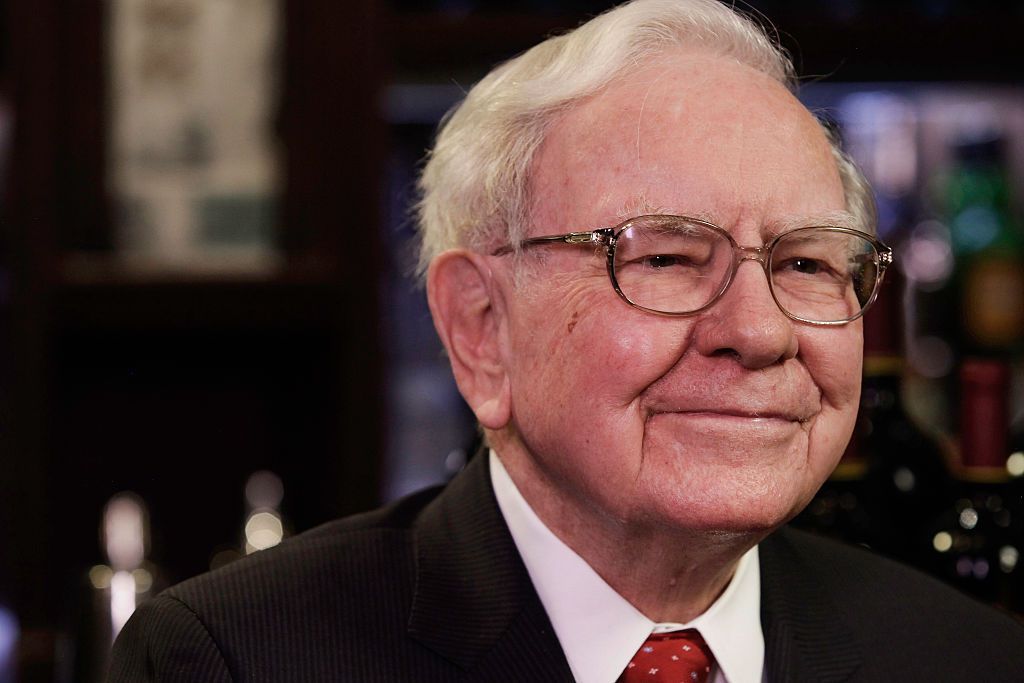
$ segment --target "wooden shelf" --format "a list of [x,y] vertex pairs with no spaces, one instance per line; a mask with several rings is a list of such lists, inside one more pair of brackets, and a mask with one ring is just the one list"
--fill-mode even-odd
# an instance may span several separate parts
[[917,13],[891,8],[883,12],[876,9],[846,22],[820,22],[804,17],[779,17],[776,24],[779,28],[781,41],[794,57],[798,72],[805,78],[820,77],[833,81],[941,81],[1020,82],[1020,72],[1017,63],[1020,52],[1019,32],[1022,20],[1011,20],[1004,14],[985,9],[968,15],[930,20]]
[[[843,81],[974,81],[1019,82],[1019,36],[1022,17],[986,8],[956,16],[932,19],[907,9],[875,7],[842,22],[833,16],[773,11],[769,16],[779,33],[780,42],[793,56],[801,76]],[[587,19],[589,15],[535,14],[512,12],[471,14],[459,17],[435,12],[401,12],[393,14],[388,30],[395,69],[402,75],[450,70],[481,75],[496,62],[523,51],[549,35],[571,29]]]
[[126,334],[143,331],[175,330],[200,334],[227,329],[267,330],[301,328],[330,329],[338,324],[338,310],[344,310],[346,299],[336,286],[323,282],[276,279],[263,281],[158,281],[127,283],[120,281],[94,282],[87,285],[75,284],[57,289],[53,296],[54,321],[58,329],[65,332],[80,330]]
[[494,12],[457,16],[435,12],[401,12],[393,14],[386,29],[389,39],[388,47],[399,72],[427,72],[440,68],[452,68],[471,71],[482,65],[485,71],[496,61],[506,59],[530,47],[546,37],[576,27],[585,17],[561,15],[512,12]]
[[313,256],[289,256],[281,254],[200,257],[177,264],[156,259],[105,252],[71,252],[63,255],[59,262],[57,277],[58,287],[65,289],[164,285],[169,286],[216,285],[329,284],[337,279],[336,269],[329,260]]

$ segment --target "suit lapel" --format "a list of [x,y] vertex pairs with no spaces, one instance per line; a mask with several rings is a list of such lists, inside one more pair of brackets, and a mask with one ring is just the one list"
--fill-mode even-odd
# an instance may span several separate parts
[[790,542],[786,530],[782,529],[763,541],[759,547],[762,591],[761,600],[762,622],[765,638],[767,679],[769,683],[793,682],[798,683],[835,683],[848,680],[861,664],[862,655],[851,633],[842,622],[835,603],[816,581],[817,570],[805,563]]
[[416,556],[416,585],[407,632],[415,639],[466,670],[476,669],[482,680],[521,679],[573,681],[570,670],[494,498],[486,453],[478,453],[466,468],[423,513],[415,528]]
[[[573,681],[572,674],[494,498],[486,456],[480,453],[423,512],[415,530],[416,556],[416,585],[408,626],[410,636],[469,673],[471,679],[492,681],[515,680]],[[838,608],[816,581],[816,571],[802,560],[783,529],[760,543],[762,620],[766,649],[766,670],[768,683],[837,683],[848,680],[862,663],[861,653],[848,629],[837,618]]]

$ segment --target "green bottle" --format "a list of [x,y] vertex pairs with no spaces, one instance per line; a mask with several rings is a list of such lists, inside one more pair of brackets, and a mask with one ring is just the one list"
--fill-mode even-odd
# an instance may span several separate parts
[[1004,357],[1019,349],[1024,339],[1024,235],[1011,210],[1009,186],[1005,161],[1005,139],[997,131],[961,139],[955,146],[956,165],[950,175],[945,194],[952,243],[957,265],[957,280],[961,327],[961,354]]

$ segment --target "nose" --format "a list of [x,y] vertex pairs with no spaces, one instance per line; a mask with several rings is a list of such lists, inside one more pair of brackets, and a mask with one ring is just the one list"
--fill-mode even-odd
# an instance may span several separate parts
[[734,355],[744,368],[753,369],[764,368],[797,356],[798,342],[793,321],[780,310],[771,294],[764,269],[756,259],[742,261],[729,288],[716,303],[701,315],[693,331],[695,348],[704,355]]

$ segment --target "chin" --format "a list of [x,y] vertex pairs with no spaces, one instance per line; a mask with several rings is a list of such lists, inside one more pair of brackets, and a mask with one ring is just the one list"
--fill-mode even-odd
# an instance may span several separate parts
[[780,490],[774,486],[744,487],[708,487],[696,495],[678,491],[659,498],[668,504],[655,514],[673,527],[704,533],[741,534],[765,536],[795,517],[806,503],[806,496],[797,492]]

